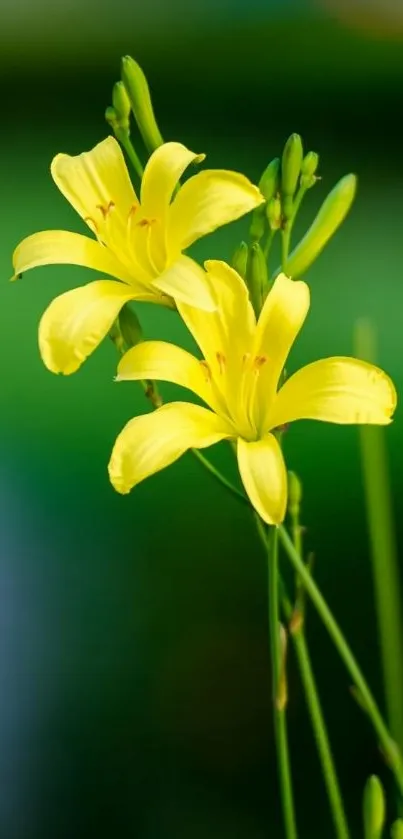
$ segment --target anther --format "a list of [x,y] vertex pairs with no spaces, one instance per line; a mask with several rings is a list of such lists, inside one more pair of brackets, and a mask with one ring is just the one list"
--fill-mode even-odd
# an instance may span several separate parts
[[260,368],[267,362],[267,357],[265,356],[256,356],[254,360],[253,365],[255,372],[258,373],[260,372]]
[[211,371],[209,366],[207,362],[203,360],[199,362],[203,370],[205,377],[205,381],[208,383],[212,382],[211,381]]
[[219,367],[220,374],[223,374],[225,370],[226,360],[225,355],[222,353],[218,351],[217,353],[216,351],[216,357]]
[[143,218],[136,224],[141,227],[148,227],[155,223],[156,221],[156,219],[149,219]]
[[128,218],[129,223],[137,211],[139,207],[139,205],[137,204],[133,204],[130,209],[129,211]]
[[115,205],[114,201],[109,201],[108,205],[107,206],[101,205],[97,205],[96,209],[99,209],[103,217],[104,221],[105,221],[110,212],[114,209]]

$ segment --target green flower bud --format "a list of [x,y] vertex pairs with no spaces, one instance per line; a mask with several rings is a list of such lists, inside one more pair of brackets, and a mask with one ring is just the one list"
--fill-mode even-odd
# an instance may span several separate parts
[[119,316],[119,325],[124,340],[128,348],[135,346],[143,340],[143,334],[141,325],[136,313],[135,312],[128,303],[123,306]]
[[128,95],[133,113],[144,141],[146,147],[151,153],[163,143],[163,139],[161,135],[155,118],[148,84],[145,76],[139,65],[129,56],[122,57],[122,80]]
[[251,301],[257,317],[259,316],[267,290],[269,280],[268,276],[267,265],[264,255],[259,243],[255,242],[249,248],[247,271],[247,284],[249,289]]
[[318,179],[315,174],[319,161],[319,156],[316,152],[310,151],[305,157],[302,163],[301,168],[300,186],[305,189],[308,189],[314,186]]
[[340,180],[329,194],[323,203],[313,223],[303,238],[289,256],[287,263],[287,273],[294,278],[302,276],[319,255],[329,240],[334,234],[345,218],[352,204],[356,192],[357,180],[355,174],[349,174]]
[[123,82],[119,81],[114,85],[112,93],[112,102],[118,123],[121,128],[129,131],[129,124],[131,109],[130,101]]
[[270,201],[279,189],[280,159],[275,157],[268,165],[261,176],[259,183],[259,189],[267,201]]
[[398,820],[394,822],[391,828],[391,839],[403,839],[403,821],[402,819],[398,819]]
[[116,111],[112,106],[108,106],[106,109],[105,114],[105,118],[109,125],[114,129],[118,122],[118,117]]
[[303,160],[301,166],[301,175],[308,176],[314,175],[317,169],[319,162],[319,155],[315,152],[311,151],[306,154]]
[[374,775],[368,779],[364,790],[363,803],[363,809],[364,829],[365,839],[381,839],[383,829],[385,821],[385,799],[383,787],[378,777]]
[[245,279],[247,271],[248,255],[248,247],[246,243],[242,241],[236,250],[233,256],[232,261],[232,266],[243,279]]
[[288,475],[288,510],[291,516],[295,517],[299,516],[300,508],[302,497],[302,485],[300,480],[295,472],[289,470]]
[[270,229],[274,231],[280,229],[282,221],[282,208],[280,198],[277,196],[271,199],[267,204],[266,213]]
[[293,197],[296,190],[301,170],[301,166],[303,159],[303,148],[301,136],[295,133],[290,136],[285,145],[282,157],[281,170],[281,189],[283,196]]
[[255,208],[252,214],[252,219],[250,229],[250,235],[253,240],[258,241],[262,238],[265,232],[266,212],[265,204],[262,204]]

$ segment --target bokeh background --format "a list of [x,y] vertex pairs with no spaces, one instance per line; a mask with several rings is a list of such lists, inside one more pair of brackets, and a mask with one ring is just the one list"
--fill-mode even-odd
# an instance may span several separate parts
[[[37,348],[37,326],[41,313],[55,295],[91,279],[89,272],[70,267],[38,269],[10,285],[12,250],[23,236],[46,227],[85,231],[50,179],[49,164],[54,153],[87,150],[109,132],[103,118],[123,53],[135,55],[148,74],[163,135],[207,153],[209,165],[239,169],[255,180],[292,131],[302,133],[306,147],[320,151],[322,181],[308,197],[301,215],[301,232],[336,179],[352,170],[359,175],[359,192],[351,215],[308,275],[314,297],[311,314],[292,356],[292,368],[321,356],[352,353],[352,329],[357,316],[371,316],[378,330],[380,360],[402,392],[403,186],[401,123],[403,68],[403,14],[400,0],[293,0],[149,1],[107,0],[2,0],[0,11],[0,382],[0,834],[3,839],[138,837],[142,839],[259,839],[282,836],[271,719],[267,637],[265,560],[248,517],[189,456],[122,499],[108,485],[106,466],[115,436],[130,417],[148,409],[137,385],[115,385],[116,356],[107,341],[71,379],[53,376],[42,367]],[[286,444],[289,465],[303,476],[307,543],[316,553],[316,575],[382,703],[378,646],[357,430],[304,423],[294,425]],[[309,609],[309,638],[354,835],[360,837],[361,788],[371,771],[389,779],[367,719],[351,697],[349,681],[317,618]],[[290,658],[289,723],[301,839],[321,839],[332,835],[325,796],[294,661]],[[403,422],[400,410],[387,436],[398,536],[402,540]],[[143,305],[141,315],[147,335],[191,344],[176,316]],[[243,221],[196,245],[195,256],[229,258],[246,226]],[[233,466],[224,446],[210,455],[231,475]]]

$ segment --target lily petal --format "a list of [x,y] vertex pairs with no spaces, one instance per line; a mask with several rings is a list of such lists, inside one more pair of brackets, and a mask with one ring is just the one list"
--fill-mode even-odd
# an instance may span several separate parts
[[255,326],[255,319],[253,309],[250,303],[247,287],[237,272],[224,262],[217,260],[208,260],[204,264],[206,270],[205,275],[205,282],[214,305],[214,311],[207,317],[195,307],[178,301],[178,309],[181,316],[213,371],[219,370],[221,362],[217,361],[217,352],[224,356],[225,363],[238,354],[241,360],[242,355],[249,343]]
[[195,358],[192,354],[177,346],[163,341],[147,341],[139,344],[126,352],[118,366],[116,381],[152,379],[165,381],[177,384],[190,390],[198,396],[215,411],[219,410],[219,401],[214,391],[214,385],[209,374],[208,368]]
[[207,277],[205,272],[194,260],[187,256],[181,255],[166,271],[153,281],[152,285],[167,295],[173,297],[176,303],[185,303],[191,306],[204,311],[210,312],[215,310],[215,302],[212,295]]
[[46,310],[39,324],[39,345],[42,358],[47,368],[52,372],[68,375],[78,370],[84,360],[91,354],[108,332],[124,303],[134,298],[133,291],[126,285],[109,280],[99,280],[69,291],[55,298]]
[[231,435],[231,430],[217,415],[202,407],[188,403],[177,402],[164,405],[152,413],[135,418],[128,422],[116,440],[108,468],[110,480],[115,489],[122,494],[128,493],[136,484],[174,462],[189,448],[205,448]]
[[205,170],[191,178],[181,187],[171,206],[169,216],[168,245],[185,249],[198,239],[221,226],[239,218],[253,209],[264,201],[263,197],[258,188],[251,183],[246,177],[238,173],[224,170]]
[[267,420],[277,388],[280,376],[291,348],[304,322],[309,309],[310,301],[309,287],[302,281],[292,281],[281,273],[276,279],[272,288],[267,297],[258,321],[256,333],[254,355],[262,359],[263,363],[259,370],[259,375],[256,381],[256,388],[255,397],[251,394],[257,427],[264,431],[268,429]]
[[275,437],[271,434],[255,442],[247,442],[239,437],[237,451],[239,468],[243,484],[252,504],[262,519],[269,525],[280,524],[285,517],[287,498],[287,474],[281,449]]
[[156,149],[149,159],[145,167],[141,187],[141,200],[142,210],[145,216],[160,218],[164,216],[169,205],[175,186],[190,163],[200,163],[206,155],[193,153],[182,144],[175,142],[168,142]]
[[78,213],[89,225],[91,230],[99,235],[102,240],[108,242],[110,227],[113,224],[113,238],[119,234],[122,244],[127,238],[127,227],[130,211],[139,204],[131,182],[123,154],[117,141],[113,137],[109,137],[89,151],[75,156],[59,153],[53,160],[51,166],[51,174],[58,188]]
[[117,278],[125,282],[133,282],[132,276],[113,254],[110,250],[94,240],[80,234],[67,231],[51,230],[33,234],[21,241],[13,253],[14,280],[23,272],[33,268],[53,264],[70,264],[90,268]]
[[270,423],[273,427],[299,419],[313,419],[340,424],[389,424],[396,406],[397,398],[395,388],[390,378],[380,369],[366,362],[351,358],[335,357],[317,361],[302,368],[289,379],[280,390],[275,399]]
[[177,305],[180,314],[199,347],[208,365],[213,379],[226,402],[232,409],[232,417],[238,417],[242,408],[240,396],[244,357],[249,352],[256,321],[246,285],[238,273],[223,261],[210,260],[205,262],[206,278],[215,306],[215,311],[207,315],[194,307],[186,305],[178,300]]

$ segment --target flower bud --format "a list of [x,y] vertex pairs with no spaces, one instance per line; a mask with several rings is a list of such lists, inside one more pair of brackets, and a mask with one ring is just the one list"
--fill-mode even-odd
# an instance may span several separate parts
[[319,155],[315,152],[312,151],[307,153],[302,163],[301,168],[300,186],[305,189],[309,189],[316,183],[317,179],[315,175],[319,162]]
[[255,241],[259,241],[263,236],[265,232],[266,212],[265,204],[263,203],[253,210],[250,230],[250,234],[251,238]]
[[282,210],[280,198],[277,196],[271,199],[267,204],[266,213],[269,225],[271,230],[274,231],[280,229],[282,221]]
[[398,819],[398,820],[394,822],[391,828],[391,839],[403,839],[403,821],[402,819]]
[[286,270],[289,276],[294,277],[302,276],[319,255],[329,240],[334,234],[345,218],[351,206],[355,196],[357,181],[355,174],[349,174],[340,180],[326,198],[321,207],[313,223],[303,238],[292,252],[287,261]]
[[363,801],[363,807],[364,829],[365,839],[381,839],[383,828],[385,821],[385,799],[383,787],[378,777],[373,774],[368,780],[365,786]]
[[248,247],[246,243],[242,241],[236,250],[233,256],[232,261],[232,266],[243,279],[245,279],[247,271],[248,255]]
[[303,160],[301,166],[301,175],[309,176],[315,174],[319,163],[319,155],[315,152],[311,151],[306,154]]
[[121,310],[119,317],[119,325],[124,340],[128,348],[135,346],[143,340],[143,334],[141,325],[136,313],[131,307],[130,304],[126,303]]
[[145,76],[139,65],[129,56],[122,57],[122,80],[128,95],[133,113],[146,147],[151,152],[164,143],[155,118],[148,84]]
[[282,157],[281,170],[281,189],[283,196],[287,196],[293,198],[296,190],[301,170],[301,166],[303,158],[303,148],[301,136],[295,133],[288,138],[285,145]]
[[299,515],[302,496],[302,485],[300,480],[295,472],[289,470],[288,475],[288,508],[289,514],[293,517],[298,517]]
[[259,183],[259,189],[267,201],[270,201],[279,189],[280,159],[275,157],[268,165],[261,176]]
[[251,301],[257,317],[259,316],[265,296],[269,280],[268,277],[267,264],[262,250],[259,244],[256,242],[249,247],[247,274],[247,284],[249,289]]
[[105,118],[109,125],[114,129],[118,122],[118,118],[117,114],[115,110],[112,106],[108,106],[106,109],[105,114]]
[[114,111],[116,115],[116,119],[122,129],[129,131],[129,124],[131,109],[130,101],[123,82],[119,81],[113,86],[112,97],[112,102]]

